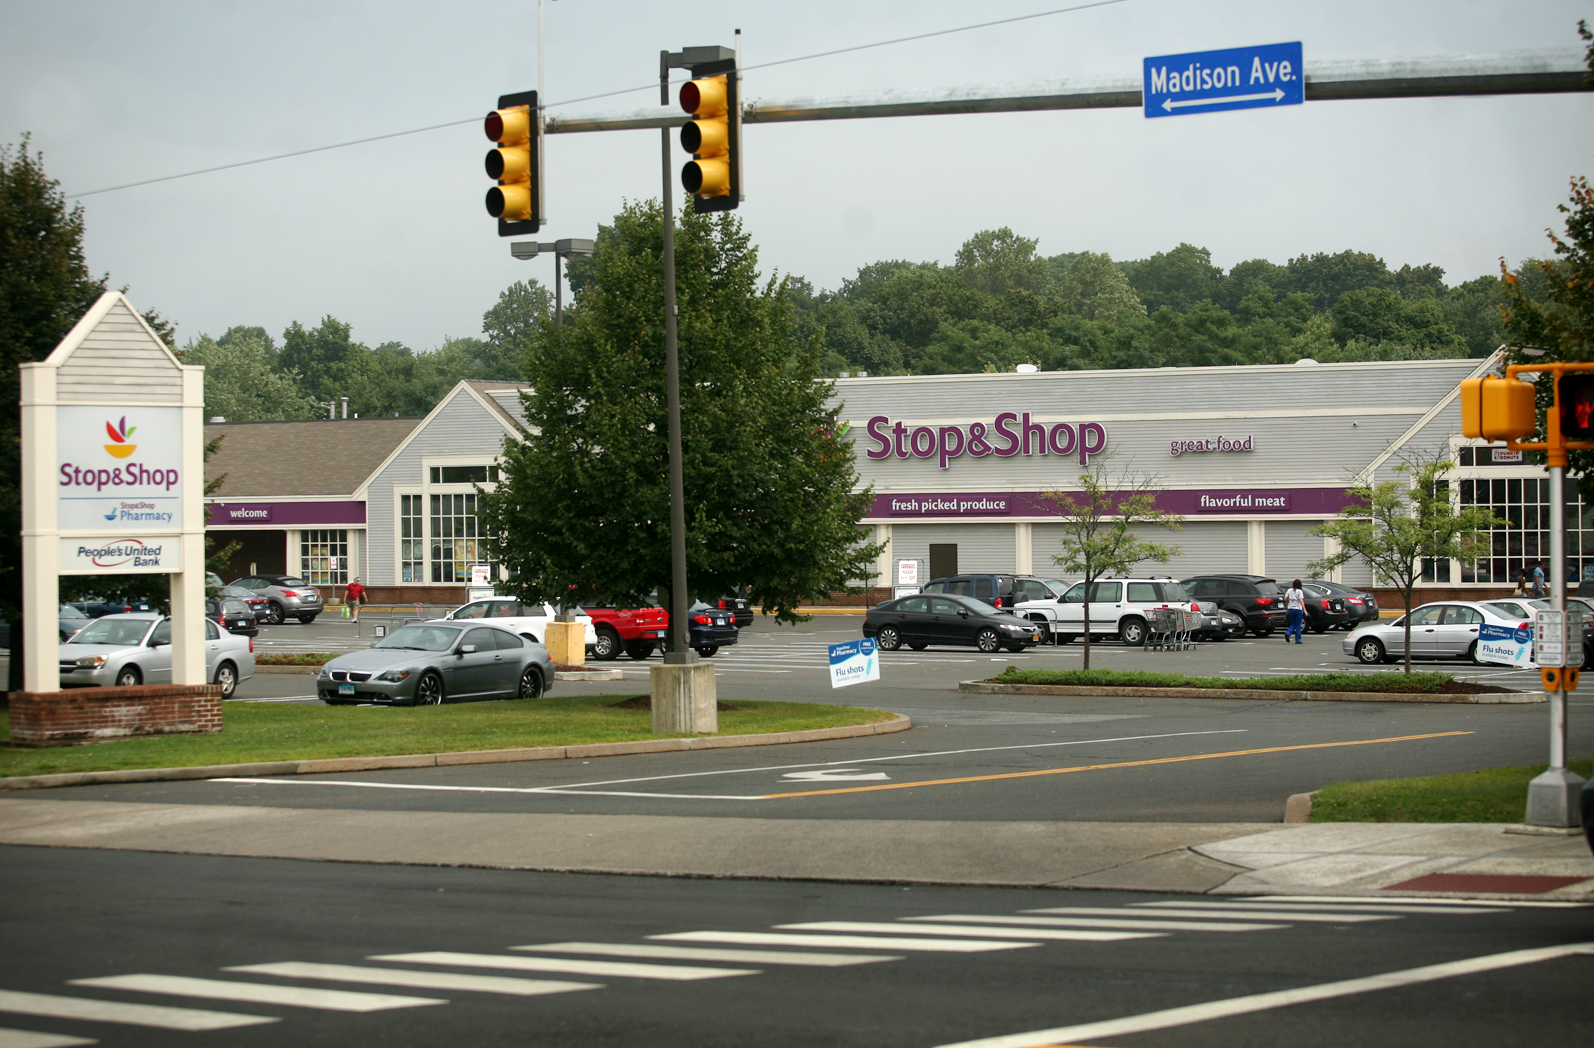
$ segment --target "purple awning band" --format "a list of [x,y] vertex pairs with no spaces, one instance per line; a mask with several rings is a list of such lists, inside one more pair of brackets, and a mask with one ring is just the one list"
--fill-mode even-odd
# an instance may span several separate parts
[[324,526],[329,525],[363,525],[366,521],[366,506],[363,502],[345,501],[341,502],[257,502],[213,503],[207,506],[210,515],[207,528]]
[[[1157,508],[1170,513],[1200,518],[1286,514],[1321,518],[1333,515],[1352,503],[1344,488],[1254,488],[1167,490],[1156,493]],[[1011,516],[1030,517],[1057,515],[1057,507],[1036,492],[933,492],[876,495],[867,519],[903,522],[914,519],[982,518]],[[1076,498],[1082,498],[1082,492],[1068,492]]]

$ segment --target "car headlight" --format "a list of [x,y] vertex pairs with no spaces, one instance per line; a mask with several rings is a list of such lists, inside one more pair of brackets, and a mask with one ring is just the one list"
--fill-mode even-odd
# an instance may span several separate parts
[[414,671],[407,669],[401,670],[390,670],[381,674],[377,678],[378,681],[396,683],[406,680]]
[[83,657],[76,660],[76,667],[83,668],[96,669],[104,665],[108,659],[103,655],[92,655]]

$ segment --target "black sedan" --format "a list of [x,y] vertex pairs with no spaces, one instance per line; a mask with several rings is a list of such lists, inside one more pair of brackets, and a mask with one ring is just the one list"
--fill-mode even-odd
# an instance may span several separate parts
[[[1302,583],[1302,587],[1307,593],[1309,605],[1315,602],[1320,605],[1323,600],[1343,602],[1344,618],[1337,622],[1324,622],[1325,627],[1353,630],[1365,622],[1376,621],[1380,618],[1380,612],[1375,595],[1369,592],[1352,588],[1339,583],[1317,580],[1310,580]],[[1317,632],[1323,632],[1315,627],[1319,624],[1311,618],[1311,607],[1308,611],[1308,624]]]
[[998,609],[974,597],[951,594],[920,594],[890,600],[868,610],[862,630],[864,637],[874,637],[882,650],[893,651],[905,644],[916,651],[931,645],[973,645],[983,652],[992,653],[1004,649],[1016,653],[1041,642],[1043,635],[1036,623]]
[[735,623],[735,611],[713,607],[699,600],[688,609],[689,637],[689,646],[703,657],[713,657],[721,647],[736,644],[739,638],[739,626]]
[[83,613],[90,618],[97,618],[110,614],[141,612],[149,612],[153,610],[148,602],[140,598],[112,598],[86,598],[82,600],[70,602],[70,605]]

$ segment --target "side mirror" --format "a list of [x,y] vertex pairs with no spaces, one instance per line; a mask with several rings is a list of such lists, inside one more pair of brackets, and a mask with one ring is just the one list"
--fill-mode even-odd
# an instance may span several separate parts
[[160,648],[158,647],[169,645],[170,641],[155,639],[151,639],[148,643],[148,647],[153,648]]
[[1067,603],[1066,596],[1060,596],[1056,598],[1056,604],[1062,604]]
[[478,647],[474,644],[465,644],[460,646],[457,654],[461,656],[466,654],[475,653]]
[[960,618],[968,618],[970,613],[968,609],[964,608],[960,608],[959,613]]

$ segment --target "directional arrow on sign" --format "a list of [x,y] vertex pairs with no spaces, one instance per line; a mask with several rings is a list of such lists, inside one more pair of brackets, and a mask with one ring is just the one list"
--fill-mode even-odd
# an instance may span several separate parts
[[1275,89],[1275,92],[1203,98],[1175,101],[1170,98],[1164,100],[1162,108],[1170,112],[1176,108],[1214,105],[1271,99],[1276,102],[1281,101],[1285,96],[1283,89]]
[[832,768],[809,771],[791,772],[781,777],[786,780],[818,782],[885,780],[890,778],[885,772],[863,772],[840,768]]

